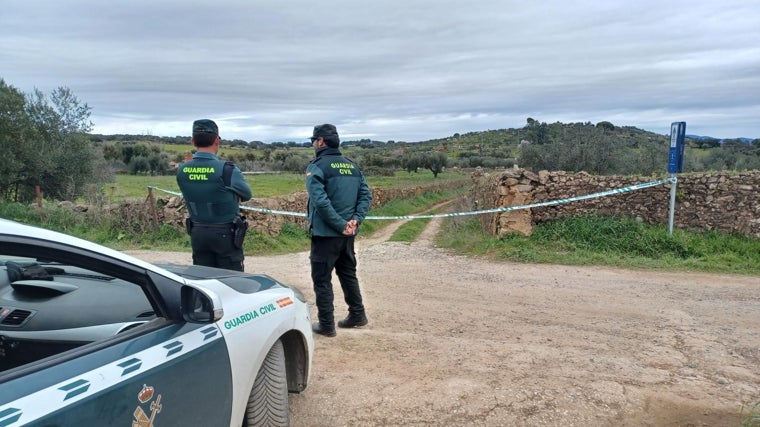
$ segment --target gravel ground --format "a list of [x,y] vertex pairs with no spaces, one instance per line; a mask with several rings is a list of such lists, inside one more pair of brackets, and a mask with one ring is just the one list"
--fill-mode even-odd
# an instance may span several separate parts
[[[497,263],[455,255],[431,243],[440,222],[433,220],[419,239],[411,244],[386,241],[399,223],[357,242],[359,275],[370,322],[366,327],[339,331],[337,338],[316,337],[315,357],[309,386],[303,394],[291,396],[292,424],[298,426],[738,426],[746,417],[741,405],[760,401],[760,277],[693,273],[678,273],[611,268]],[[313,302],[307,252],[288,255],[246,258],[246,271],[265,273],[298,288]],[[131,252],[149,261],[190,263],[190,253]],[[346,309],[336,280],[336,317],[341,318]]]

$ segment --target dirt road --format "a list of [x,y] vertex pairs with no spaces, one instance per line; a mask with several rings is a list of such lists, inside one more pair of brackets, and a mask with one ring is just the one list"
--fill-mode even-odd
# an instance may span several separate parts
[[[434,221],[414,244],[387,242],[393,227],[358,242],[359,275],[370,322],[365,328],[338,331],[337,338],[316,337],[316,349],[311,381],[305,394],[291,396],[293,426],[737,426],[743,421],[742,404],[760,402],[760,277],[628,270],[612,268],[496,263],[454,255],[430,243],[439,223]],[[313,302],[307,253],[246,259],[246,271],[266,273],[300,289]],[[336,318],[346,312],[336,280]],[[190,254],[174,254],[174,262],[190,262]],[[135,253],[150,261],[156,254]]]

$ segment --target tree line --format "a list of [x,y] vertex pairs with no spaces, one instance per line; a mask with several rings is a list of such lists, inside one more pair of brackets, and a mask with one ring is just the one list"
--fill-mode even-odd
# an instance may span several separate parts
[[[143,174],[172,174],[191,149],[189,136],[115,135],[92,135],[91,108],[76,97],[68,88],[60,87],[47,95],[37,90],[26,95],[0,78],[0,146],[7,159],[0,166],[0,200],[26,202],[34,199],[37,188],[48,198],[68,200],[101,191],[103,184],[113,181],[116,173]],[[594,174],[654,174],[666,171],[669,137],[628,126],[617,126],[607,121],[596,123],[544,123],[529,117],[523,127],[472,132],[419,142],[362,140],[343,141],[341,150],[361,166],[365,174],[393,176],[398,170],[413,173],[427,169],[437,176],[450,168],[508,168],[516,165],[536,171],[543,170],[585,171]],[[244,171],[278,171],[302,173],[314,154],[309,142],[292,141],[268,143],[258,141],[222,140],[221,158],[235,162]],[[684,172],[716,170],[760,170],[760,140],[719,140],[712,138],[687,137]],[[179,145],[187,149],[167,150],[167,145]]]
[[[342,150],[361,165],[368,175],[391,175],[400,169],[413,173],[421,170],[429,170],[436,174],[453,167],[464,169],[479,167],[490,169],[518,166],[534,170],[551,170],[584,171],[595,174],[654,174],[666,170],[670,136],[654,133],[628,126],[616,126],[607,120],[597,123],[547,123],[528,118],[523,128],[493,130],[453,135],[449,137],[411,143],[405,142],[364,140],[343,141]],[[686,137],[685,172],[694,172],[714,170],[747,170],[760,169],[760,140],[722,140],[706,137]],[[236,149],[222,151],[222,156],[237,163],[248,170],[269,171],[302,172],[313,156],[310,142],[269,142],[222,141],[223,146]],[[189,137],[154,137],[150,139],[139,136],[123,136],[111,143],[126,151],[130,145],[155,143],[189,145]],[[173,154],[172,161],[181,162],[183,155]],[[132,173],[149,171],[126,167]],[[149,173],[163,173],[157,169]],[[152,150],[147,146],[140,151]]]

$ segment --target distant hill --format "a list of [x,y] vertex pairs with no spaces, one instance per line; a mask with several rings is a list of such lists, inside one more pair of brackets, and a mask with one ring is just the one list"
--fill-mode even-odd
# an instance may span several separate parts
[[[542,122],[534,121],[530,124],[520,128],[474,131],[420,141],[386,141],[370,139],[348,140],[341,141],[345,147],[364,146],[403,145],[410,144],[422,146],[428,146],[455,142],[465,146],[472,144],[480,146],[495,144],[506,144],[516,146],[525,141],[532,143],[542,143],[574,138],[594,128],[614,138],[619,143],[635,146],[642,142],[667,140],[669,135],[656,133],[629,126],[616,126],[609,122],[591,123],[563,123],[557,122],[549,124]],[[110,135],[90,134],[90,139],[95,142],[121,142],[125,143],[146,142],[188,145],[190,136],[168,136],[114,134]],[[262,149],[268,147],[278,148],[282,147],[309,146],[309,142],[276,142],[266,143],[259,141],[223,140],[221,144],[231,146],[243,146]],[[751,138],[717,138],[703,135],[687,134],[686,139],[699,146],[719,146],[727,141],[751,144],[755,140]]]
[[751,144],[754,140],[751,138],[742,137],[738,138],[715,138],[710,136],[694,135],[687,134],[685,137],[688,138],[701,141],[706,140],[716,140],[721,144],[725,141],[737,141],[746,143]]

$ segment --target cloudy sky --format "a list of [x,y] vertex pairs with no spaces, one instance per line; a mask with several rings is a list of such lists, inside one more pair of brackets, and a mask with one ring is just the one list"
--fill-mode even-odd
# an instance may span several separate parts
[[685,0],[519,0],[374,0],[370,1],[342,0],[228,0],[224,1],[166,0],[90,1],[80,0],[2,0],[0,15],[0,79],[24,92],[49,92],[63,85],[92,108],[93,133],[189,136],[194,118],[216,119],[222,138],[267,141],[305,141],[315,123],[336,123],[343,139],[366,138],[412,142],[474,131],[523,127],[528,117],[544,122],[598,122],[604,120],[668,135],[672,121],[686,121],[687,133],[726,138],[760,136],[760,4],[746,0],[701,1]]

